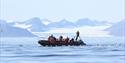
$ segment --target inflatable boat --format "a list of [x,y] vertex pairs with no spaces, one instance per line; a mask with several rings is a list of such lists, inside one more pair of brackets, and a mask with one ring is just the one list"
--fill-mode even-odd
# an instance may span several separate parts
[[38,43],[39,44],[42,46],[81,46],[86,45],[82,40],[74,41],[67,42],[63,41],[60,41],[50,42],[47,40],[39,40]]

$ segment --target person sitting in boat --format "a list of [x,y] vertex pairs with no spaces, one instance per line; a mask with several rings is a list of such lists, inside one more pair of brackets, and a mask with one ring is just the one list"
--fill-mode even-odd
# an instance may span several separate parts
[[69,38],[68,37],[65,39],[65,43],[68,43],[69,42]]
[[74,38],[73,37],[70,41],[70,42],[74,42]]
[[48,38],[48,42],[50,39],[51,38],[53,37],[52,33]]
[[53,36],[53,39],[56,41],[57,40],[56,37]]
[[79,34],[80,36],[80,32],[78,30],[76,33],[76,40],[75,38],[76,42],[79,36],[80,38]]
[[63,36],[60,36],[59,39],[59,41],[63,41]]
[[51,44],[52,43],[56,42],[56,38],[52,35],[50,36],[49,36],[48,40]]

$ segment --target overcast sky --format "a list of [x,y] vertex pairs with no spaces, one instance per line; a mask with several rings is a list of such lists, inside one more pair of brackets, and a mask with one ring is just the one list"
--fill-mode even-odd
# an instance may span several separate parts
[[124,16],[125,18],[125,0],[0,0],[0,17],[1,19],[10,20],[19,21],[17,20],[21,21],[21,20],[23,21],[29,19],[33,17],[38,17],[42,19],[48,19],[53,21],[57,21],[62,19],[66,19],[72,21],[74,21],[81,18],[88,18],[94,20],[107,21],[114,22],[119,21],[123,19],[125,19]]

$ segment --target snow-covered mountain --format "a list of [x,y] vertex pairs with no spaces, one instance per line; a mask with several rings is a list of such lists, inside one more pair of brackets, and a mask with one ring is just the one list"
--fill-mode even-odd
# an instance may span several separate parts
[[95,26],[102,25],[106,25],[106,22],[94,21],[91,20],[86,18],[84,19],[79,19],[79,20],[75,22],[71,22],[65,19],[62,20],[57,22],[53,22],[46,19],[47,20],[41,20],[41,19],[37,17],[33,17],[35,18],[32,18],[28,20],[21,22],[16,22],[17,25],[26,25],[24,27],[28,29],[29,30],[30,28],[30,31],[35,32],[42,32],[47,31],[54,28],[72,28],[86,26]]
[[93,26],[106,25],[107,23],[105,21],[101,22],[95,20],[93,21],[87,18],[83,18],[85,19],[79,19],[78,22],[77,20],[75,24],[78,26]]
[[58,22],[53,22],[48,24],[47,27],[49,27],[54,28],[52,27],[59,28],[72,28],[76,27],[89,26],[96,26],[103,25],[107,25],[107,22],[103,21],[104,22],[100,21],[102,22],[96,21],[95,20],[93,21],[89,19],[85,18],[86,19],[79,19],[78,21],[74,22],[66,21],[68,20],[64,19]]
[[14,27],[10,25],[5,21],[4,20],[0,20],[0,37],[35,37],[37,35],[32,34],[32,33],[25,29],[17,28],[19,27]]
[[[107,22],[98,21],[94,21],[87,19],[81,19],[75,22],[71,22],[66,20],[67,19],[60,20],[62,21],[55,22],[49,21],[49,23],[45,25],[43,22],[47,21],[46,20],[42,21],[44,20],[40,20],[40,18],[35,17],[33,18],[32,18],[28,20],[20,22],[16,22],[8,23],[6,21],[0,20],[0,28],[1,36],[36,36],[34,35],[28,31],[30,29],[31,32],[42,32],[51,30],[55,28],[72,28],[72,29],[77,27],[90,26],[94,26],[107,25]],[[114,24],[112,22],[112,26],[106,29],[105,30],[105,31],[109,31],[110,36],[111,35],[118,36],[125,36],[125,29],[124,31],[125,27],[125,20],[122,21]],[[18,27],[21,26],[26,27],[23,29]],[[17,24],[16,25],[16,26],[13,25]],[[32,26],[29,26],[30,25]]]
[[18,27],[30,30],[32,32],[42,32],[47,31],[51,29],[52,30],[54,28],[73,28],[85,26],[94,26],[105,25],[108,23],[100,21],[94,21],[96,20],[93,21],[89,19],[85,18],[86,19],[79,19],[78,21],[74,22],[69,21],[65,19],[62,20],[57,22],[53,22],[46,19],[41,19],[43,20],[39,19],[41,18],[36,17],[32,18],[28,20],[24,21],[19,21],[21,22],[17,21],[13,23],[8,23],[16,27]]
[[41,20],[40,19],[40,18],[35,17],[33,18],[32,18],[21,23],[23,23],[27,25],[31,25],[30,29],[29,27],[30,31],[35,32],[42,32],[48,30],[48,29],[45,24],[43,24]]
[[124,36],[125,38],[125,20],[121,21],[112,25],[112,26],[106,29],[106,31],[109,31],[111,35],[118,36]]
[[53,22],[48,24],[47,27],[52,28],[71,28],[76,27],[75,23],[70,22],[65,19],[62,20],[58,22]]

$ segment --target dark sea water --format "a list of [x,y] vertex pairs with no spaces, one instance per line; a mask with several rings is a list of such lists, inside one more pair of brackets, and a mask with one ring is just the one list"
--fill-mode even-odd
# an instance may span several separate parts
[[96,38],[83,38],[85,43],[87,43],[87,46],[69,46],[51,47],[44,47],[40,46],[37,42],[40,38],[36,37],[29,37],[31,38],[26,37],[16,38],[13,37],[9,38],[1,38],[0,41],[0,63],[125,63],[125,39],[120,37],[115,37],[99,38],[100,37]]

